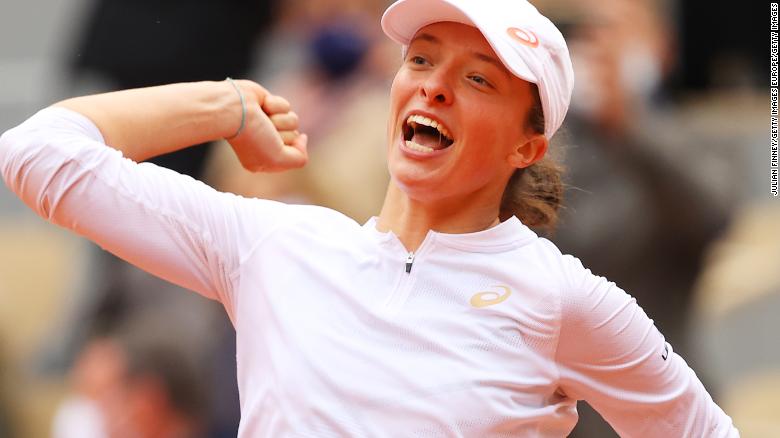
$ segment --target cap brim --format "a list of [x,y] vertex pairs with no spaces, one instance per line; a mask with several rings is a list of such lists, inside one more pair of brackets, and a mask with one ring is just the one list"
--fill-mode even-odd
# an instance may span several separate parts
[[[446,0],[405,0],[391,5],[385,12],[382,18],[381,23],[384,32],[393,40],[404,46],[408,45],[420,29],[428,25],[439,22],[456,22],[476,27],[481,32],[503,64],[509,71],[520,78],[533,83],[537,83],[536,76],[525,63],[510,63],[502,54],[510,50],[506,41],[495,37],[484,30],[490,28],[488,23],[480,23],[470,17],[479,15],[471,13],[469,9],[472,5],[467,2],[463,4],[455,4]],[[480,8],[479,2],[471,2],[474,8]]]
[[419,29],[433,23],[447,21],[451,21],[476,26],[466,13],[456,6],[444,0],[409,0],[393,4],[386,10],[382,17],[381,24],[384,31],[390,38],[402,45],[408,45]]

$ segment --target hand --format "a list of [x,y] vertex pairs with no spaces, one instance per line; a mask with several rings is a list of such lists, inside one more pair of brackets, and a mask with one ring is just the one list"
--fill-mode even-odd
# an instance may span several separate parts
[[272,95],[257,83],[246,80],[235,80],[236,85],[240,88],[245,100],[246,110],[245,126],[238,136],[228,140],[244,168],[253,172],[279,172],[304,166],[308,160],[307,149],[307,136],[298,132],[298,117],[291,109],[290,104],[283,97]]

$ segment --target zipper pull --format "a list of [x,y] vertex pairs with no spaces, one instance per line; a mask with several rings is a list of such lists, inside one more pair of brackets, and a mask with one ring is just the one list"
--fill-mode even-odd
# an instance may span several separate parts
[[406,260],[406,266],[405,271],[408,275],[411,272],[412,266],[414,259],[414,252],[410,252]]

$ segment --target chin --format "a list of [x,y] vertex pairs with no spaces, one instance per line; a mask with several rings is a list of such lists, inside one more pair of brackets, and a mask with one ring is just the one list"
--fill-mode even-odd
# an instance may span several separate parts
[[441,189],[441,185],[436,183],[430,175],[422,173],[417,169],[406,169],[412,171],[391,171],[391,175],[392,183],[402,192],[411,199],[419,201],[429,201],[441,198],[444,194]]

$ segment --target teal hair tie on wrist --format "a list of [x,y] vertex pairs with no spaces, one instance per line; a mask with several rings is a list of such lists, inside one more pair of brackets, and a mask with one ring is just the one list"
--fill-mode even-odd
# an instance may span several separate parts
[[241,133],[245,125],[246,117],[246,112],[247,112],[244,98],[242,93],[239,87],[235,83],[232,78],[228,77],[225,79],[230,82],[238,94],[240,100],[242,111],[240,126],[234,135],[230,137],[226,137],[227,141],[228,140],[235,138]]

